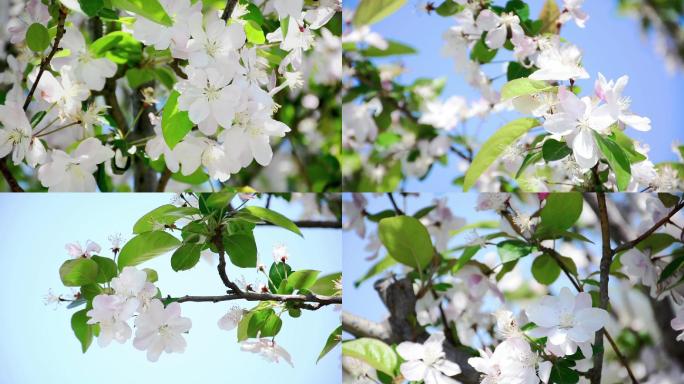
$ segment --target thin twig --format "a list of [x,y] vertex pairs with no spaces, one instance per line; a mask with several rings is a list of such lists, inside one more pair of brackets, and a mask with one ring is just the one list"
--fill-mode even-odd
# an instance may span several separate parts
[[168,183],[168,181],[171,179],[172,173],[167,167],[162,173],[158,181],[157,187],[156,188],[156,192],[164,192]]
[[663,218],[656,223],[650,228],[642,234],[633,240],[622,244],[620,246],[616,247],[613,253],[616,253],[633,248],[647,238],[662,226],[666,224],[670,221],[671,217],[684,208],[684,202],[681,202],[671,211]]
[[404,213],[398,206],[392,194],[393,193],[387,193],[387,195],[395,211],[398,215],[404,215]]
[[[333,220],[328,221],[306,220],[299,221],[295,221],[294,223],[297,227],[302,228],[342,228],[342,223],[338,221],[331,221]],[[268,222],[256,223],[256,225],[265,225],[263,226],[275,225]]]
[[221,19],[225,20],[226,21],[231,17],[232,13],[238,2],[238,0],[227,0],[226,6],[222,14]]
[[7,162],[11,160],[9,155],[4,158],[5,159],[0,159],[0,171],[7,182],[12,192],[24,192],[24,189],[19,185],[17,180],[12,174],[7,165]]
[[59,49],[59,44],[65,32],[65,22],[67,15],[67,10],[64,6],[60,5],[56,33],[52,48],[48,55],[42,60],[35,80],[28,94],[23,106],[24,111],[27,110],[43,74],[54,56]]
[[180,303],[185,302],[219,302],[236,300],[257,301],[297,302],[302,303],[314,303],[318,306],[306,306],[305,309],[317,309],[327,305],[342,304],[342,296],[326,296],[310,294],[305,295],[299,294],[283,295],[267,293],[246,292],[242,292],[216,296],[192,296],[186,295],[175,300]]
[[219,275],[221,279],[225,286],[231,290],[233,294],[241,294],[242,290],[233,282],[228,278],[226,270],[227,265],[225,257],[225,251],[223,243],[222,234],[222,226],[219,225],[217,228],[212,240],[217,249],[219,256],[219,263],[217,267]]

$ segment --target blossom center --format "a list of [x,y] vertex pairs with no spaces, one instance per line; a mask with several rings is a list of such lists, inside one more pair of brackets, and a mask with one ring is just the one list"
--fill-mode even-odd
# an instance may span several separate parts
[[562,313],[559,319],[559,328],[564,329],[568,329],[573,328],[575,324],[575,320],[573,315],[574,314],[565,312],[566,313]]
[[219,99],[221,89],[213,86],[211,85],[207,85],[204,89],[203,93],[209,102],[210,101],[215,101]]

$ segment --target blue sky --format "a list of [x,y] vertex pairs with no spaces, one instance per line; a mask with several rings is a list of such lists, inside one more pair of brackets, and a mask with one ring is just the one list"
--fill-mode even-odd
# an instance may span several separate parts
[[[580,47],[584,51],[583,62],[592,79],[577,82],[588,93],[592,88],[599,71],[609,78],[616,78],[625,74],[631,76],[625,95],[632,97],[632,109],[635,113],[652,118],[652,132],[642,133],[629,128],[627,132],[631,137],[650,145],[652,150],[649,155],[655,163],[676,160],[670,149],[673,140],[684,141],[684,111],[681,107],[684,103],[684,73],[671,74],[667,71],[662,57],[655,52],[652,41],[642,35],[637,20],[618,14],[616,0],[585,1],[584,9],[591,15],[586,28],[580,29],[571,21],[563,27],[561,36]],[[404,63],[408,71],[398,80],[407,84],[420,77],[447,77],[447,83],[443,96],[464,95],[471,101],[480,97],[455,71],[453,60],[439,55],[443,44],[441,36],[449,27],[455,25],[454,20],[436,15],[429,16],[416,10],[417,0],[408,0],[407,4],[396,13],[373,25],[372,29],[387,38],[409,44],[420,52],[416,55],[387,59],[383,61]],[[453,190],[451,183],[454,177],[455,162],[451,160],[447,167],[438,166],[424,182],[411,179],[403,186],[407,191],[438,191]],[[481,141],[502,124],[516,116],[509,114],[493,116],[481,127],[471,123],[468,128],[470,133],[480,130],[477,136]],[[504,72],[499,64],[487,64],[484,70],[489,74],[498,74]],[[530,5],[532,15],[538,15],[542,1],[527,1]],[[344,6],[353,9],[359,0],[346,0]],[[501,79],[494,83],[499,88],[506,79]],[[494,1],[504,5],[505,1]]]
[[[4,308],[0,315],[0,329],[4,330],[0,350],[0,383],[87,383],[110,384],[153,382],[172,383],[195,382],[228,383],[275,382],[320,383],[322,377],[335,382],[340,374],[339,347],[317,365],[315,361],[330,332],[339,325],[339,314],[330,307],[314,312],[305,311],[299,319],[284,318],[283,327],[276,340],[291,353],[295,366],[268,363],[256,355],[239,351],[235,331],[227,332],[219,329],[215,323],[226,312],[229,305],[241,304],[182,303],[183,315],[192,318],[193,326],[186,338],[188,346],[184,354],[163,354],[157,363],[148,362],[143,351],[137,351],[130,342],[122,345],[114,342],[108,348],[100,348],[95,341],[86,354],[82,354],[70,327],[71,310],[42,305],[42,297],[51,287],[55,293],[70,293],[62,286],[58,273],[59,265],[69,257],[64,249],[65,243],[91,239],[103,246],[103,256],[109,256],[107,236],[119,232],[130,240],[132,225],[145,213],[170,201],[171,194],[3,194],[0,198],[0,228],[4,229],[1,245],[0,291],[4,292]],[[341,271],[341,235],[339,230],[303,229],[304,239],[280,228],[260,227],[255,231],[258,248],[265,263],[270,262],[272,246],[279,243],[287,244],[291,255],[290,263],[294,269],[318,269],[325,274]],[[157,270],[159,274],[158,286],[165,295],[197,294],[202,295],[221,294],[224,289],[213,267],[202,260],[194,270],[176,273],[171,269],[168,256],[161,256],[143,265]],[[300,213],[300,208],[286,206],[282,200],[274,199],[271,208],[291,217]],[[246,277],[253,278],[252,270],[244,270]],[[236,274],[236,267],[229,267],[229,274]]]

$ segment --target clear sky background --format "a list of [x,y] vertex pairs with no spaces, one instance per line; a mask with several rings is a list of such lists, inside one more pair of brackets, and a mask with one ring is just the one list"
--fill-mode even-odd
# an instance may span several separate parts
[[[188,346],[184,354],[163,354],[157,363],[148,362],[145,353],[134,348],[130,339],[125,345],[114,342],[106,348],[100,348],[95,339],[87,353],[83,354],[70,326],[71,311],[63,305],[54,310],[41,302],[50,287],[57,294],[70,292],[61,283],[58,272],[61,263],[69,258],[64,248],[66,243],[91,239],[103,246],[103,255],[111,257],[107,236],[119,232],[130,240],[133,225],[142,215],[159,206],[170,202],[172,194],[0,194],[0,226],[3,234],[0,243],[0,289],[3,293],[3,309],[0,313],[0,329],[4,330],[0,346],[0,383],[65,383],[88,383],[109,384],[158,382],[163,383],[246,383],[273,382],[302,383],[338,382],[340,376],[339,347],[319,362],[315,362],[330,332],[339,325],[339,313],[331,306],[314,312],[304,311],[299,320],[283,316],[283,327],[276,340],[291,353],[295,369],[284,363],[268,363],[258,355],[240,351],[235,330],[228,332],[218,329],[216,322],[232,304],[250,308],[255,304],[236,301],[225,303],[182,303],[182,314],[193,321],[191,332],[185,336]],[[283,243],[290,249],[292,269],[318,269],[324,274],[341,271],[341,230],[303,229],[304,239],[286,230],[274,227],[259,227],[255,233],[258,248],[263,262],[270,266],[272,245]],[[194,270],[175,273],[170,266],[170,255],[159,257],[141,266],[155,268],[159,274],[157,285],[165,295],[179,296],[185,294],[207,295],[222,294],[224,288],[213,266],[202,260]],[[274,199],[270,207],[290,217],[295,217],[302,211],[298,205],[288,206],[281,199]],[[248,280],[256,277],[251,269],[239,271],[229,265],[229,275],[235,276],[244,273]]]
[[[584,95],[591,91],[598,72],[602,72],[607,78],[615,78],[626,74],[631,77],[625,93],[632,98],[632,110],[640,115],[649,117],[652,121],[652,131],[644,133],[628,128],[627,134],[640,141],[649,144],[652,150],[649,155],[654,163],[677,159],[670,149],[672,141],[684,141],[684,74],[680,72],[673,74],[667,71],[663,58],[655,52],[652,40],[644,37],[637,20],[617,13],[617,0],[592,0],[584,2],[584,8],[590,16],[586,28],[580,29],[572,21],[564,25],[561,36],[583,49],[583,64],[591,76],[590,80],[580,80],[577,84],[584,89]],[[408,0],[407,5],[394,14],[372,26],[373,30],[387,38],[408,44],[419,50],[419,54],[385,59],[380,62],[404,63],[407,71],[398,80],[403,83],[409,83],[420,77],[445,77],[447,81],[443,96],[462,95],[472,101],[480,97],[455,71],[453,59],[442,57],[440,51],[443,45],[442,34],[456,23],[452,18],[445,18],[434,14],[430,16],[417,10],[417,5],[424,1]],[[445,191],[454,189],[451,183],[455,175],[454,170],[457,158],[453,157],[447,167],[437,165],[428,178],[422,182],[412,179],[403,186],[406,191]],[[481,142],[504,123],[518,116],[511,114],[493,115],[484,125],[469,124],[468,133],[478,132],[477,136]],[[489,75],[505,73],[499,64],[488,64],[483,67]],[[543,1],[529,0],[531,14],[534,18],[539,14]],[[351,9],[356,7],[358,0],[345,0],[344,7]],[[493,83],[498,89],[505,81],[505,76]],[[496,0],[495,4],[506,4],[501,0]]]

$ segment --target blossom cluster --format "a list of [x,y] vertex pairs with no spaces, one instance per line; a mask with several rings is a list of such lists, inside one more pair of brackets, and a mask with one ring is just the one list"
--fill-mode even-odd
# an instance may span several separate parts
[[[48,62],[35,64],[35,58],[49,51],[35,53],[27,48],[26,33],[32,23],[48,24],[52,19],[47,6],[39,0],[29,0],[12,8],[8,39],[17,50],[3,54],[9,67],[0,74],[0,83],[11,87],[0,110],[0,158],[10,154],[14,165],[26,164],[34,170],[40,183],[51,191],[95,191],[99,186],[94,175],[98,169],[119,181],[136,156],[145,156],[154,162],[163,156],[165,167],[172,173],[187,177],[202,168],[212,180],[224,181],[255,161],[262,166],[270,165],[273,158],[272,140],[283,137],[292,129],[273,115],[281,107],[274,99],[287,88],[294,92],[307,87],[308,76],[315,76],[320,83],[335,84],[342,70],[331,62],[331,57],[340,52],[339,39],[324,27],[340,8],[338,0],[322,1],[317,7],[305,7],[302,1],[272,0],[255,9],[280,20],[280,27],[260,38],[250,38],[246,32],[254,28],[250,17],[253,4],[238,3],[227,22],[214,10],[207,12],[202,2],[159,0],[172,22],[166,26],[136,14],[132,23],[123,23],[123,31],[115,31],[89,43],[79,27],[85,19],[77,2],[64,3],[69,7],[64,34],[59,42],[60,52]],[[132,85],[128,59],[106,52],[117,44],[129,44],[128,50],[138,50],[140,42],[149,47],[143,51],[143,60],[173,67],[170,96],[162,88],[131,89],[142,94],[143,104],[132,125],[148,119],[154,130],[154,135],[134,139],[115,115],[120,107],[112,104],[116,99],[117,80],[125,76]],[[278,47],[284,56],[274,64],[267,59],[269,47]],[[188,131],[176,141],[170,141],[167,130],[181,131],[185,119]],[[302,132],[320,144],[309,118]],[[307,104],[315,111],[319,100],[312,93]],[[26,99],[25,88],[35,88],[34,101]],[[152,113],[166,97],[166,103],[161,107],[175,110]],[[311,59],[306,51],[317,51]],[[155,73],[143,68],[138,72]],[[98,100],[99,95],[105,96],[105,102]]]

